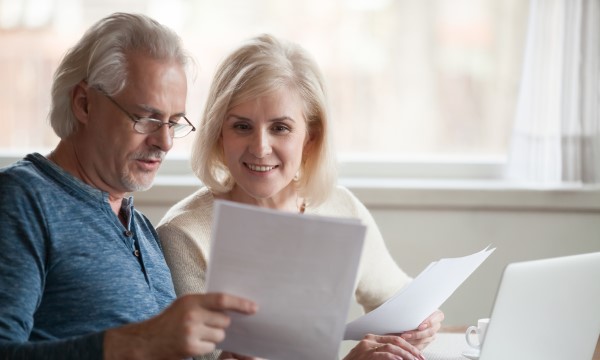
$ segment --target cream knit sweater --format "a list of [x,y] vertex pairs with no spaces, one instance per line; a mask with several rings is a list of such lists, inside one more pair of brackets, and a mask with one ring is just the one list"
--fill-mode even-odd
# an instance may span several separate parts
[[[167,263],[171,271],[176,293],[179,296],[190,293],[203,293],[205,289],[205,276],[210,249],[211,229],[213,217],[214,197],[208,189],[203,187],[172,207],[160,222],[157,229]],[[307,206],[305,210],[306,214],[340,217],[359,218],[367,227],[366,239],[360,263],[355,295],[358,302],[367,313],[379,306],[411,279],[398,267],[390,255],[375,221],[364,205],[346,188],[337,186],[326,202],[316,207]],[[216,354],[202,359],[216,358]]]

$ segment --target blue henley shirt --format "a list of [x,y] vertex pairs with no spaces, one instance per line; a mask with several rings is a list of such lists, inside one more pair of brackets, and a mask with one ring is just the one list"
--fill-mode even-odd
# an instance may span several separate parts
[[[81,182],[39,154],[34,153],[0,171],[0,359],[103,359],[102,346],[104,330],[125,324],[145,320],[157,314],[174,300],[175,295],[170,274],[162,253],[155,230],[148,219],[133,208],[132,198],[124,199],[122,209],[128,216],[128,227],[123,226],[109,205],[108,194]],[[134,256],[135,249],[139,249],[139,257]]]

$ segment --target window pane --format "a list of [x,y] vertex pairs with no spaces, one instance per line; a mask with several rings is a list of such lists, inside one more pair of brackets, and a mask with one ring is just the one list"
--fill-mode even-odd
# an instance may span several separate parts
[[[46,120],[52,74],[62,55],[94,21],[114,11],[128,11],[145,13],[172,27],[181,35],[198,62],[197,76],[189,91],[188,112],[192,121],[198,123],[211,77],[218,62],[234,47],[247,38],[265,32],[298,42],[312,53],[323,70],[330,92],[336,144],[340,152],[398,155],[503,155],[506,151],[514,110],[524,41],[527,2],[519,0],[310,0],[291,2],[274,0],[170,1],[131,0],[127,1],[79,0],[15,2],[11,0],[0,0],[0,45],[7,50],[0,53],[0,79],[4,85],[0,90],[0,105],[4,112],[4,130],[0,136],[0,150],[51,148],[58,142]],[[173,152],[187,155],[192,136],[177,141]]]

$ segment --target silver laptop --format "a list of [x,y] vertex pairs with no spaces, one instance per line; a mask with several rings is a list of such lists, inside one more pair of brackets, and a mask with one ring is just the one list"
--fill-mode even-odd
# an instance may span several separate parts
[[600,333],[600,252],[508,264],[505,270],[499,286],[484,343],[478,360],[498,360],[521,359],[531,360],[542,359],[546,360],[561,359],[587,360],[592,358]]

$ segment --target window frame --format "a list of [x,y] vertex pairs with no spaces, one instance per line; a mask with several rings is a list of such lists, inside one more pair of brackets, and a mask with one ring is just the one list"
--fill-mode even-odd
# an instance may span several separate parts
[[[398,209],[408,211],[519,211],[570,212],[579,213],[600,212],[600,185],[580,186],[569,185],[545,188],[530,184],[514,183],[504,179],[503,175],[506,159],[499,157],[484,157],[412,158],[394,159],[341,154],[339,161],[339,184],[348,187],[370,210],[387,209]],[[168,208],[197,190],[203,184],[192,174],[188,156],[170,154],[164,161],[152,187],[148,190],[134,194],[137,207],[149,207]],[[49,150],[32,149],[31,151],[0,151],[0,168],[9,165],[23,158],[25,154],[36,151],[45,155]]]

